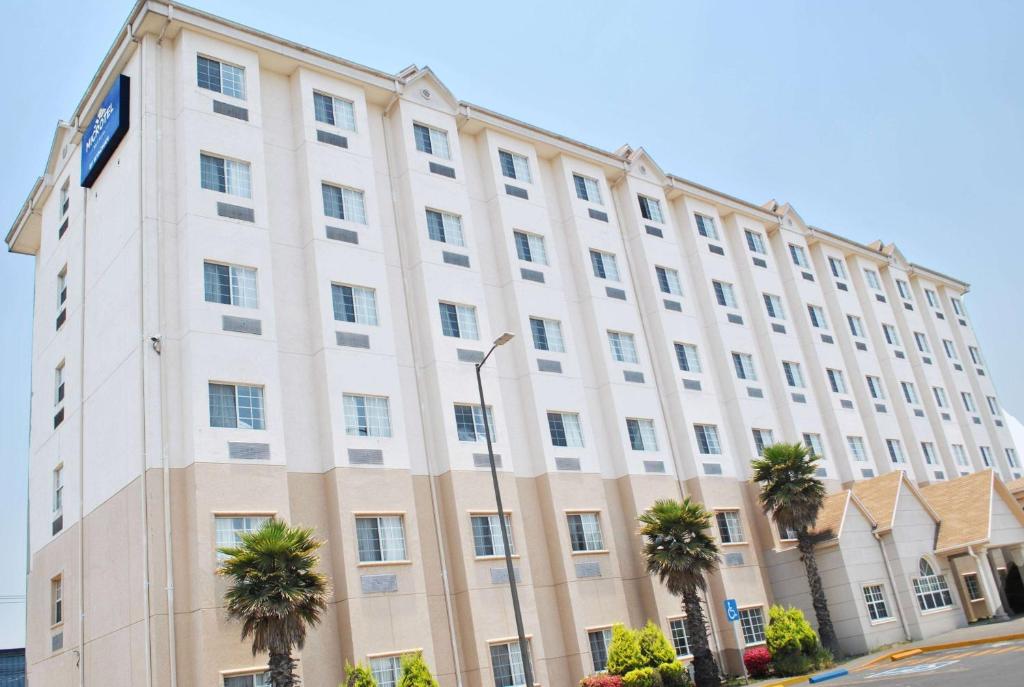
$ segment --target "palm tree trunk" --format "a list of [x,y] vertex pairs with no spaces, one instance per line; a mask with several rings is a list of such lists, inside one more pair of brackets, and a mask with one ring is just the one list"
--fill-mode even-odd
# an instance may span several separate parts
[[684,623],[686,628],[690,651],[693,657],[695,687],[716,687],[720,684],[719,669],[709,646],[708,635],[699,596],[695,588],[683,593],[682,608],[685,615]]
[[827,600],[818,569],[814,549],[814,543],[811,537],[806,531],[798,532],[798,546],[805,569],[817,622],[819,638],[823,646],[831,652],[834,658],[840,658],[840,649],[828,608]]
[[296,661],[290,656],[290,651],[286,649],[283,651],[270,651],[268,664],[270,676],[270,682],[273,687],[297,687],[300,683],[294,671]]

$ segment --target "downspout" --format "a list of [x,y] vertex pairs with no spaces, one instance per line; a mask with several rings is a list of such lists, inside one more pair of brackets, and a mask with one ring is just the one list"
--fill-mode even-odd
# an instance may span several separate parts
[[893,596],[894,605],[905,636],[905,640],[909,642],[912,638],[900,603],[900,598],[896,588],[895,581],[887,554],[881,536],[877,531],[873,531],[872,533],[878,544],[883,560],[887,576]]
[[80,333],[79,388],[80,397],[79,418],[79,506],[78,530],[79,550],[79,581],[78,609],[79,613],[79,632],[78,665],[80,687],[85,686],[85,620],[84,597],[85,593],[84,514],[84,481],[85,473],[84,430],[85,425],[84,418],[85,405],[84,390],[85,333],[86,314],[87,218],[89,189],[85,188],[83,196],[82,225],[82,293]]
[[[454,611],[449,584],[449,576],[445,553],[444,536],[436,492],[435,479],[429,457],[429,452],[425,452],[427,465],[433,523],[437,536],[438,555],[441,568],[441,578],[451,647],[457,687],[463,686],[458,640],[454,624]],[[401,95],[401,84],[395,79],[395,94],[385,107],[381,116],[392,212],[396,234],[401,232],[397,208],[398,200],[392,175],[393,164],[388,132],[388,124],[392,107],[397,103]],[[402,254],[402,238],[396,235],[400,262],[405,265]],[[419,375],[414,373],[417,397],[421,399]],[[426,425],[421,411],[419,415],[422,433],[426,437]],[[409,299],[409,291],[406,280],[402,281],[407,303]],[[411,341],[413,337],[412,327],[407,317],[406,323]],[[412,348],[415,363],[415,347]]]

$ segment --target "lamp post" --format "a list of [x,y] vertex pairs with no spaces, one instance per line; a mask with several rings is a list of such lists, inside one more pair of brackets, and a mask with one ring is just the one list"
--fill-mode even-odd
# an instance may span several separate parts
[[493,486],[508,578],[517,630],[518,639],[524,675],[527,687],[533,687],[534,683],[529,647],[525,634],[512,557],[496,466],[481,376],[481,369],[496,348],[507,343],[514,337],[513,333],[505,332],[495,340],[491,348],[475,366],[481,409]]

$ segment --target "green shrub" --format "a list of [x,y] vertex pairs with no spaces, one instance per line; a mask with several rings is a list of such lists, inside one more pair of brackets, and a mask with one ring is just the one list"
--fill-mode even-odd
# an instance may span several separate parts
[[662,687],[661,677],[656,669],[648,666],[631,670],[623,676],[623,687]]
[[612,639],[608,649],[607,669],[610,674],[623,676],[636,669],[645,667],[639,633],[620,624],[615,624],[612,631]]
[[438,683],[433,677],[425,661],[420,653],[407,655],[402,657],[401,662],[401,676],[397,687],[439,687]]
[[378,683],[373,676],[372,671],[366,666],[362,664],[351,665],[346,660],[345,669],[345,678],[344,687],[378,687]]
[[829,668],[834,665],[834,658],[832,654],[829,650],[819,643],[811,654],[811,657],[814,663],[814,670],[821,670]]
[[808,655],[813,654],[819,644],[818,637],[800,610],[792,607],[786,609],[780,606],[774,605],[769,610],[769,624],[766,630],[766,639],[768,648],[773,657],[782,654],[799,654]]
[[675,660],[663,663],[656,667],[661,679],[663,687],[691,687],[691,683],[689,678],[689,674],[681,663]]
[[815,670],[815,662],[813,656],[808,655],[798,652],[784,652],[773,655],[771,664],[775,674],[780,677],[804,675]]
[[656,668],[662,664],[674,662],[676,657],[674,649],[660,628],[653,621],[648,620],[647,624],[638,632],[643,665]]

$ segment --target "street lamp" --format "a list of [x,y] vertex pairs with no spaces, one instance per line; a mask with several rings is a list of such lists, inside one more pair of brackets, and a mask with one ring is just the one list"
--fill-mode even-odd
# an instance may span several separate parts
[[508,578],[517,630],[518,639],[525,681],[528,687],[533,687],[534,683],[529,648],[525,634],[517,588],[509,539],[498,478],[481,377],[481,369],[496,348],[509,342],[515,335],[510,332],[505,332],[496,339],[488,352],[475,366],[481,409],[493,486]]

